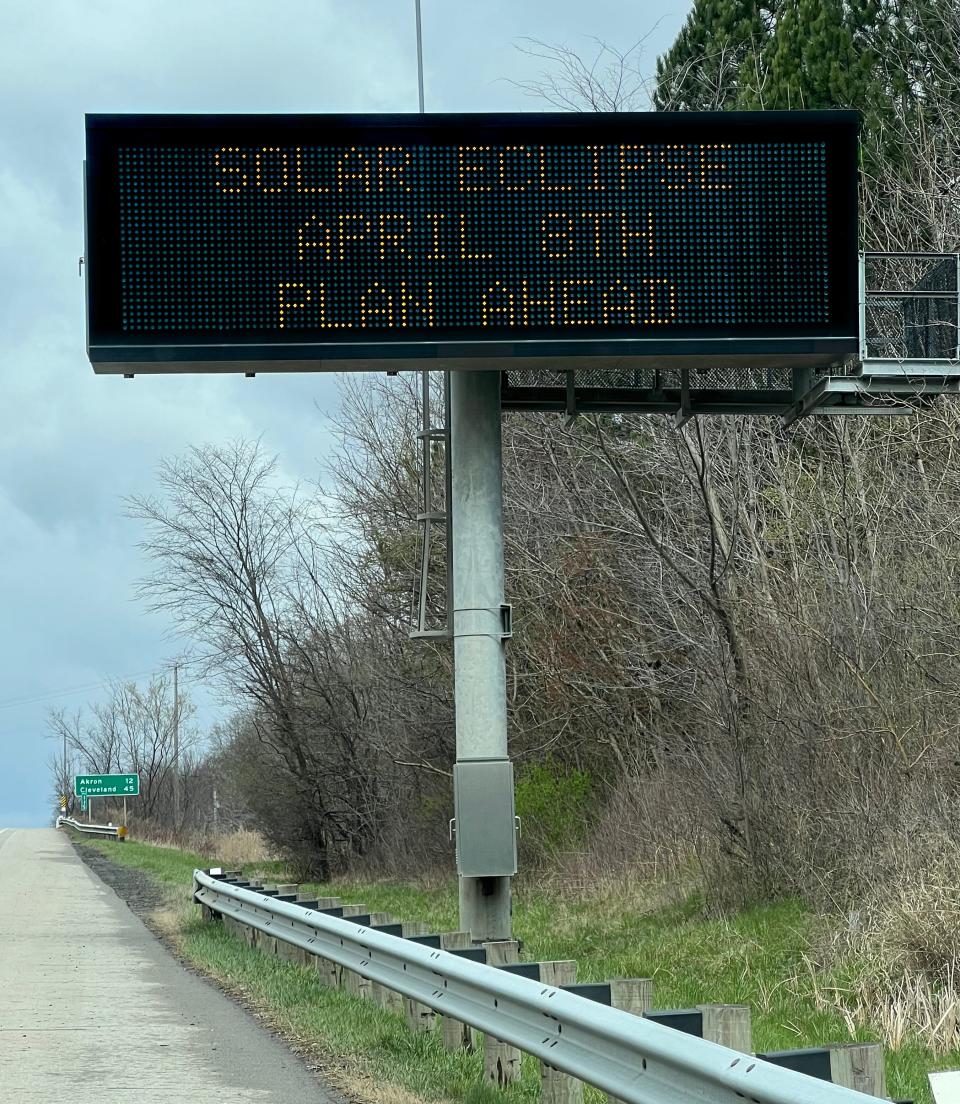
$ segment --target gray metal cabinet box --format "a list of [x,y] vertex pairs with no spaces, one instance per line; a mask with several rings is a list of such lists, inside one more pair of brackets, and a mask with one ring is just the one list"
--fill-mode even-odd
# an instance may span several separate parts
[[472,760],[457,762],[454,767],[454,792],[456,827],[456,850],[458,871],[464,877],[479,877],[513,876],[517,870],[517,860],[513,768],[510,760]]

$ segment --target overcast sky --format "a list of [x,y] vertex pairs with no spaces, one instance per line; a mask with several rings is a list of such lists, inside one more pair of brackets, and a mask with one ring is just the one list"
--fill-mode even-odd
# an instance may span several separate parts
[[[151,491],[157,462],[191,445],[261,435],[291,481],[314,478],[331,444],[326,414],[337,408],[336,379],[320,375],[241,377],[94,377],[84,353],[83,281],[77,276],[83,228],[81,168],[84,112],[379,112],[417,109],[413,0],[289,0],[281,3],[224,0],[3,0],[0,22],[0,587],[3,631],[0,635],[0,827],[45,824],[51,813],[45,716],[52,705],[74,709],[97,696],[96,684],[161,669],[184,644],[169,637],[164,619],[144,611],[133,599],[134,582],[143,571],[136,524],[122,517],[121,496]],[[540,65],[514,49],[522,35],[589,50],[592,35],[624,48],[646,35],[646,67],[670,43],[687,11],[689,0],[482,0],[423,0],[426,106],[433,111],[535,110],[543,107],[508,82],[536,77]],[[205,725],[222,709],[213,693],[194,685]]]

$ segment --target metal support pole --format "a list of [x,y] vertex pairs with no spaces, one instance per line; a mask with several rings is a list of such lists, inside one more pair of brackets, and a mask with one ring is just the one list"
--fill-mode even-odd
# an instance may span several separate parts
[[[67,805],[69,805],[69,798],[71,793],[69,771],[67,757],[67,737],[66,726],[63,730],[63,775],[62,788],[58,797],[58,803],[61,796],[67,799]],[[65,815],[68,809],[64,807],[62,811]]]
[[178,667],[176,663],[173,668],[173,826],[174,832],[179,831],[181,798],[180,786],[179,739],[179,700]]
[[[454,652],[457,763],[464,764],[474,760],[508,762],[506,687],[503,610],[504,594],[500,374],[493,370],[454,371],[450,375],[450,464],[452,484],[453,574],[452,629]],[[490,877],[459,876],[460,928],[471,932],[474,942],[510,939],[511,933],[511,880],[495,857]],[[482,799],[473,774],[465,776],[457,800],[461,806],[469,798]],[[458,806],[458,869],[462,870],[461,856],[469,842],[459,835],[466,827]],[[511,802],[509,833],[513,841],[512,806]]]
[[417,53],[418,88],[418,107],[420,115],[424,113],[424,92],[423,69],[422,34],[421,13],[421,4],[420,0],[415,0],[416,33]]

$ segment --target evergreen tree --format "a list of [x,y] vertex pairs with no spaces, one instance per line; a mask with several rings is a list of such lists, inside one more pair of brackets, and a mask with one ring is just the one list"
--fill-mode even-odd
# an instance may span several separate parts
[[[898,21],[903,19],[904,0],[772,0],[768,6],[736,0],[699,0],[669,51],[658,60],[655,105],[661,109],[678,108],[808,109],[853,108],[863,112],[865,123],[865,149],[870,160],[877,156],[892,119],[891,78],[885,62]],[[905,0],[928,8],[935,0]]]
[[750,84],[756,55],[762,51],[773,24],[773,12],[769,7],[746,0],[695,0],[694,6],[674,44],[657,62],[657,86],[653,102],[659,110],[705,110],[737,107],[740,102],[742,86]]
[[746,106],[787,109],[858,108],[867,116],[883,110],[885,91],[879,46],[883,39],[883,19],[874,0],[780,0],[775,28],[760,59],[761,85],[753,90],[745,89],[740,101]]

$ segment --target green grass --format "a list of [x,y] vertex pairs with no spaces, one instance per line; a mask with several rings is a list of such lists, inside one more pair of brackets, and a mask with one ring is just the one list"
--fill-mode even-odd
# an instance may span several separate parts
[[[143,871],[151,876],[158,884],[171,889],[191,886],[193,870],[217,865],[214,858],[196,853],[158,846],[129,839],[120,844],[112,840],[90,840],[80,839],[81,844],[96,847],[115,862]],[[285,868],[283,863],[265,863],[257,866],[266,873],[282,877]]]
[[[524,957],[532,960],[577,959],[579,981],[604,980],[614,977],[653,977],[656,1007],[677,1008],[706,1003],[746,1003],[753,1009],[754,1046],[758,1052],[850,1041],[850,1032],[839,1013],[818,1009],[804,955],[812,948],[822,922],[794,901],[758,906],[724,919],[705,919],[700,901],[692,895],[682,904],[645,911],[637,903],[579,900],[528,891],[517,894],[514,919],[515,935],[524,941]],[[190,913],[183,922],[182,945],[186,958],[248,994],[294,1036],[331,1055],[350,1059],[369,1077],[399,1085],[427,1100],[520,1102],[539,1099],[537,1063],[526,1059],[521,1082],[502,1093],[483,1088],[480,1056],[444,1052],[437,1036],[414,1036],[405,1030],[401,1019],[341,993],[324,989],[310,971],[264,956]],[[452,882],[432,891],[405,885],[346,881],[308,887],[321,895],[338,896],[405,919],[427,921],[433,931],[457,928],[456,885]],[[212,858],[134,842],[123,845],[102,841],[93,844],[118,861],[143,870],[169,889],[188,889],[193,868],[212,865]],[[887,1055],[888,1091],[892,1097],[928,1102],[927,1070],[960,1066],[960,1053],[937,1060],[921,1046],[907,1046]],[[282,864],[258,864],[256,870],[283,880]],[[587,1101],[602,1101],[601,1094],[588,1090]],[[869,1041],[871,1034],[862,1030],[856,1037]]]

